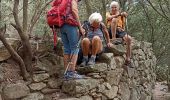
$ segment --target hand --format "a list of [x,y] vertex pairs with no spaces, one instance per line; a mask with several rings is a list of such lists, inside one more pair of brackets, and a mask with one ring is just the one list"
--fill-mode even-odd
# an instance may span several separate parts
[[113,44],[109,42],[108,44],[107,42],[107,46],[110,48]]
[[122,12],[121,15],[127,17],[129,15],[125,12]]
[[86,35],[85,34],[85,30],[81,27],[80,26],[79,30],[82,36]]

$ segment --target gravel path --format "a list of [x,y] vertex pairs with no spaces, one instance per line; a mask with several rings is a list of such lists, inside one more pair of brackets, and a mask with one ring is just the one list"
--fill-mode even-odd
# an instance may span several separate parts
[[155,89],[153,91],[153,100],[170,100],[170,91],[169,93],[167,92],[168,88],[165,83],[166,82],[157,82],[155,86]]

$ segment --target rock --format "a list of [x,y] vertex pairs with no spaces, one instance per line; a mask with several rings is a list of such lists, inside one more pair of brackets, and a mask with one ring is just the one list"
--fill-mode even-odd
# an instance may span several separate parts
[[119,87],[120,87],[118,92],[121,96],[122,100],[129,100],[130,96],[130,91],[127,83],[121,82],[120,81]]
[[99,58],[99,60],[98,58],[99,62],[107,63],[107,64],[110,68],[109,69],[111,70],[116,68],[116,63],[114,58],[113,57],[113,53],[102,53]]
[[124,66],[125,60],[123,57],[119,56],[116,56],[114,57],[116,64],[117,69],[118,68],[122,68],[123,64]]
[[36,92],[38,93],[32,93],[20,100],[44,100],[44,95],[42,93]]
[[77,71],[78,69],[78,73],[79,72],[83,74],[92,73],[103,72],[107,70],[108,68],[106,63],[97,63],[97,64],[84,67],[78,67]]
[[59,89],[55,89],[45,88],[40,91],[44,94],[50,94],[60,91]]
[[33,83],[29,85],[30,88],[35,91],[36,90],[40,90],[46,87],[46,84],[42,82],[38,83]]
[[77,98],[66,98],[64,99],[58,99],[61,100],[81,100]]
[[49,87],[54,89],[57,88],[58,88],[62,85],[63,81],[62,79],[55,79],[53,78],[48,80],[48,85]]
[[93,100],[93,98],[89,96],[83,96],[78,99],[80,100]]
[[25,96],[30,93],[30,92],[29,88],[24,84],[22,83],[18,83],[16,84],[7,84],[4,88],[3,93],[5,98],[8,99],[17,99]]
[[96,87],[97,87],[98,83],[99,85],[99,80],[93,79],[80,79],[78,80],[74,80],[64,81],[62,87],[62,91],[67,93],[71,95],[75,95],[74,96],[78,94],[84,94],[88,92],[90,92],[88,91]]
[[108,98],[106,99],[110,99],[108,100],[112,99],[117,96],[118,88],[117,86],[113,86],[110,90],[105,90],[101,93],[103,94]]
[[122,77],[123,69],[121,68],[113,70],[107,72],[106,75],[106,79],[108,83],[112,86],[113,85],[118,85],[119,81],[120,83],[120,78]]
[[4,70],[2,66],[0,64],[0,83],[4,81],[4,75],[3,70]]
[[35,74],[33,75],[33,79],[35,82],[39,82],[44,80],[48,78],[49,78],[49,74],[45,73],[43,74]]
[[131,91],[130,100],[139,100],[139,97],[137,92],[136,89],[133,88]]
[[[2,61],[6,60],[11,56],[6,48],[2,43],[0,40],[0,53],[1,57],[0,55],[0,61]],[[17,39],[11,38],[6,38],[8,43],[10,44],[8,45],[11,45],[14,49],[14,50],[19,46],[19,42],[21,42]]]
[[125,47],[121,44],[117,45],[113,45],[109,48],[107,47],[105,51],[107,53],[112,53],[116,56],[121,56],[125,54],[126,52]]

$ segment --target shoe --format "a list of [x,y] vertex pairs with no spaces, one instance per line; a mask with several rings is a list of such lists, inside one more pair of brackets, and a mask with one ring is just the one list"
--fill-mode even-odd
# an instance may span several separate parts
[[84,78],[84,75],[80,75],[75,71],[68,71],[68,72],[65,76],[67,77],[63,77],[68,80],[71,79],[80,79]]
[[95,58],[92,57],[88,60],[90,61],[86,64],[89,65],[94,65],[95,63]]
[[83,67],[87,65],[87,63],[88,59],[83,58],[83,60],[81,64],[80,63],[80,67]]
[[134,66],[132,66],[132,64],[130,60],[126,60],[125,63],[125,65],[131,68],[134,68]]

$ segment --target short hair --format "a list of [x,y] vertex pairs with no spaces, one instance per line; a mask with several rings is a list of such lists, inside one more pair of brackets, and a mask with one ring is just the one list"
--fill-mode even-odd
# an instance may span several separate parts
[[116,6],[119,8],[119,3],[115,1],[112,1],[110,5],[110,10],[114,4]]
[[93,13],[90,15],[89,20],[90,24],[92,24],[94,22],[101,22],[103,20],[101,14],[96,12],[94,13]]

